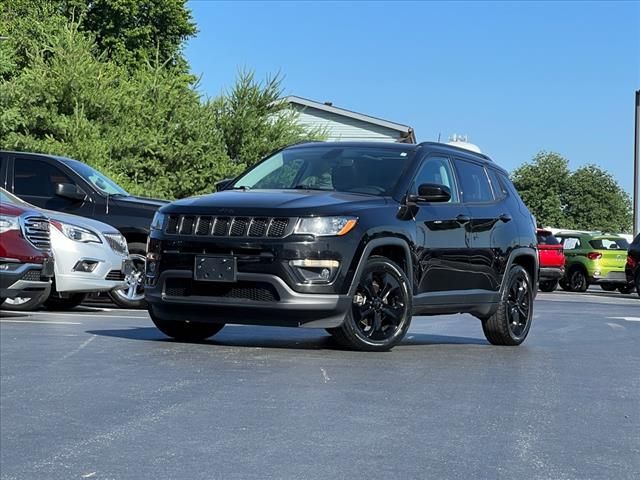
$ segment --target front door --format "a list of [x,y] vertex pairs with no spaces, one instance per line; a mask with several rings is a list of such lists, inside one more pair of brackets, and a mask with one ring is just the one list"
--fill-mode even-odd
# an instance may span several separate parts
[[416,229],[416,255],[417,265],[415,282],[416,304],[445,304],[453,301],[451,296],[473,287],[468,274],[469,268],[469,260],[468,251],[470,243],[470,215],[467,209],[460,201],[457,185],[450,159],[440,154],[434,154],[425,158],[411,186],[411,193],[415,194],[420,184],[428,183],[444,185],[450,188],[452,196],[449,202],[437,203],[420,203],[415,215]]

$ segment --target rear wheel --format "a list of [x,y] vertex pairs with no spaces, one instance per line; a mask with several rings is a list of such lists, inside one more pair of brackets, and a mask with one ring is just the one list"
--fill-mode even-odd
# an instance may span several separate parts
[[386,351],[401,342],[410,325],[412,314],[412,301],[408,278],[399,266],[388,258],[379,256],[373,256],[367,260],[364,270],[360,276],[351,306],[342,325],[336,328],[328,330],[340,344],[348,348],[365,351]]
[[546,280],[544,281],[540,281],[539,284],[539,289],[543,292],[548,292],[546,293],[552,292],[557,289],[558,284],[558,280]]
[[565,277],[561,279],[560,278],[559,285],[564,291],[571,291],[570,288],[568,281],[566,277]]
[[569,272],[569,290],[573,292],[586,292],[589,286],[586,274],[582,268],[575,268]]
[[635,280],[636,291],[640,297],[640,267],[636,273]]
[[44,302],[44,306],[51,310],[69,310],[79,305],[83,302],[87,295],[86,293],[79,293],[63,294],[56,292],[52,292]]
[[493,345],[515,346],[521,344],[527,336],[530,329],[533,317],[533,290],[529,274],[521,265],[514,265],[510,269],[498,309],[492,316],[482,321],[482,326],[486,339]]
[[133,242],[128,244],[129,252],[129,258],[132,262],[133,266],[133,270],[126,278],[127,286],[120,289],[113,289],[108,295],[115,304],[123,308],[146,308],[146,303],[144,296],[145,266],[146,252],[146,244]]
[[616,286],[615,284],[603,283],[599,285],[601,286],[602,290],[609,292],[615,291],[617,287]]
[[199,322],[165,320],[157,319],[150,309],[149,313],[152,320],[156,327],[164,334],[178,341],[193,342],[202,341],[218,333],[224,326],[224,324],[219,324]]

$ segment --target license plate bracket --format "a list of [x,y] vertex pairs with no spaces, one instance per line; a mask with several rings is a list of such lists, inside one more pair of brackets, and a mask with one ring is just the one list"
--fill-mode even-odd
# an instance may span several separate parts
[[196,256],[194,267],[194,280],[198,281],[219,282],[236,282],[237,270],[236,258],[232,256]]
[[122,263],[121,271],[122,273],[125,277],[133,273],[134,267],[133,262],[129,259],[125,259]]
[[54,275],[54,261],[52,257],[48,257],[44,262],[43,264],[42,271],[41,275],[44,277],[53,277]]

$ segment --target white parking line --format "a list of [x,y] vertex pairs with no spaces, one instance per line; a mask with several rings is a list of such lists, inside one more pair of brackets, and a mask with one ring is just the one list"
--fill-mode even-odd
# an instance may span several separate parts
[[32,312],[21,312],[25,315],[32,316],[44,315],[45,316],[62,316],[67,318],[74,317],[108,318],[131,319],[149,319],[149,315],[139,316],[109,315],[97,315],[98,312],[93,312],[85,313],[77,311],[73,311],[66,313],[56,313],[41,311],[36,311]]
[[609,319],[623,320],[633,322],[640,322],[640,317],[606,317]]
[[70,325],[82,325],[82,323],[76,322],[51,321],[41,320],[43,321],[33,320],[21,320],[5,319],[1,319],[0,323],[26,323],[47,324]]

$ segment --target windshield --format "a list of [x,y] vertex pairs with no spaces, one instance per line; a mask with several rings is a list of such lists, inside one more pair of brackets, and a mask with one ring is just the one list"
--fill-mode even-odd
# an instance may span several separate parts
[[9,203],[25,207],[29,207],[33,208],[32,205],[24,201],[0,187],[0,203]]
[[75,160],[64,158],[60,158],[60,160],[104,194],[120,196],[130,196],[125,190],[112,180],[84,163]]
[[413,155],[412,148],[403,149],[379,147],[338,147],[334,145],[300,148],[281,151],[260,163],[240,177],[230,188],[241,189],[302,189],[334,191],[375,195],[390,195]]

